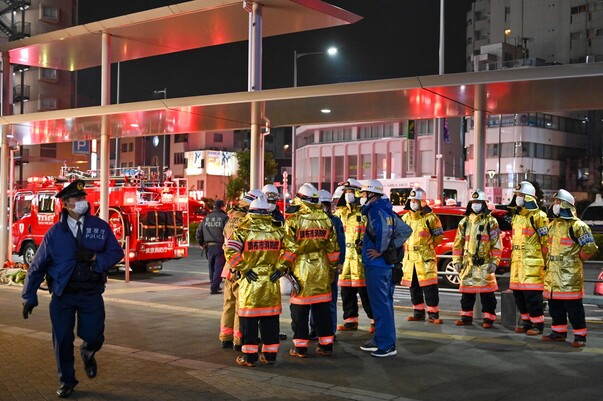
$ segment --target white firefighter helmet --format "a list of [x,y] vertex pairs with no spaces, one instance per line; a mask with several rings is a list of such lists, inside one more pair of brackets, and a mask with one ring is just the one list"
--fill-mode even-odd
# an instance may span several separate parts
[[368,192],[376,194],[384,195],[383,185],[380,181],[375,179],[373,179],[366,181],[362,186],[360,192]]
[[269,209],[270,205],[267,201],[267,200],[262,197],[259,197],[254,200],[251,203],[249,207],[249,213],[264,214],[270,214],[270,213]]
[[247,200],[250,203],[254,200],[258,198],[265,198],[264,194],[261,190],[257,189],[253,189],[251,190],[245,194],[243,198]]
[[536,197],[536,192],[535,188],[530,182],[526,181],[522,181],[518,187],[514,190],[514,193],[520,193],[525,195],[529,195],[533,197]]
[[473,191],[469,200],[469,203],[476,201],[480,201],[487,202],[487,197],[485,193],[485,192],[480,189],[476,189],[478,190]]
[[274,201],[278,200],[279,194],[278,190],[275,185],[271,184],[266,184],[262,189],[263,194],[264,194],[268,201]]
[[413,200],[426,201],[427,199],[427,194],[422,188],[418,187],[411,190],[408,197],[409,200]]
[[567,190],[561,189],[554,195],[553,199],[560,199],[558,200],[564,201],[575,207],[575,199]]
[[320,203],[326,202],[330,204],[332,201],[332,196],[330,192],[326,190],[322,189],[319,192],[319,202],[322,202]]
[[362,184],[357,180],[352,178],[348,178],[348,180],[343,183],[344,190],[345,189],[354,189],[359,190],[362,188]]
[[452,198],[449,198],[445,201],[445,205],[448,206],[456,206],[457,204],[457,203],[456,199]]
[[297,197],[301,200],[306,203],[318,204],[319,198],[318,191],[312,184],[308,183],[304,183],[299,189],[297,193]]
[[338,186],[333,193],[333,195],[332,199],[335,200],[336,200],[340,199],[343,194],[344,188],[345,190],[344,186]]

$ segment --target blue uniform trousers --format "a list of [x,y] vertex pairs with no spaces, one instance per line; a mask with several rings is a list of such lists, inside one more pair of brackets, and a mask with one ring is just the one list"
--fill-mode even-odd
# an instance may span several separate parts
[[209,270],[210,290],[213,292],[219,291],[222,280],[221,274],[226,261],[223,249],[221,245],[209,245],[207,248],[207,256],[209,263]]
[[88,358],[92,357],[104,344],[105,310],[101,290],[73,293],[64,293],[60,298],[53,294],[49,306],[52,329],[53,345],[60,383],[73,386],[78,383],[75,376],[74,359],[74,329],[77,314],[77,334],[83,341],[79,352]]
[[394,316],[393,301],[394,285],[392,277],[392,269],[365,265],[365,278],[367,290],[375,324],[375,331],[374,340],[378,348],[382,350],[387,350],[395,346],[396,342],[396,336]]

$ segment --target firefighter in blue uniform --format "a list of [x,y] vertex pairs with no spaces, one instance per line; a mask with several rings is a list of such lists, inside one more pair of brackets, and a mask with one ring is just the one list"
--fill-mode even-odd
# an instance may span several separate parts
[[105,313],[103,297],[108,270],[123,258],[124,253],[108,223],[90,214],[83,180],[75,180],[55,195],[61,200],[63,208],[60,214],[60,220],[49,229],[40,246],[28,271],[22,294],[23,302],[23,316],[26,320],[38,302],[37,291],[45,276],[52,296],[49,307],[52,327],[53,346],[61,385],[57,391],[57,397],[66,398],[70,396],[78,382],[75,376],[74,359],[74,328],[77,315],[77,334],[83,341],[80,347],[80,354],[83,360],[86,375],[90,378],[96,377],[97,371],[95,353],[103,346]]

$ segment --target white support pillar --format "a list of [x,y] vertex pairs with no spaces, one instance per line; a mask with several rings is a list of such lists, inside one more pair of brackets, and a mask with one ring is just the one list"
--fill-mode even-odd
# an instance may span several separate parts
[[[258,91],[262,89],[262,83],[261,79],[262,73],[262,6],[256,2],[252,2],[251,7],[246,3],[244,3],[247,11],[249,12],[249,46],[248,50],[249,54],[248,59],[248,91]],[[262,188],[264,181],[263,171],[264,157],[263,139],[261,129],[260,112],[261,108],[259,104],[254,102],[251,107],[251,136],[250,159],[250,189],[257,188]]]
[[[100,150],[100,210],[99,217],[108,222],[109,193],[108,188],[109,183],[110,139],[109,128],[107,124],[107,117],[103,115],[101,125]],[[101,106],[110,105],[110,87],[111,61],[110,57],[111,51],[111,35],[106,33],[102,33],[101,74]]]
[[477,85],[475,91],[474,132],[474,189],[480,189],[484,190],[485,180],[485,163],[486,141],[486,112],[485,108],[486,104],[486,97],[485,88],[481,85]]
[[[9,244],[8,230],[10,227],[6,211],[8,210],[8,200],[6,196],[8,192],[8,182],[6,175],[9,169],[9,159],[8,126],[2,124],[0,136],[0,170],[5,176],[0,182],[0,210],[3,211],[0,215],[0,263],[4,263],[7,260],[11,260],[12,256],[12,244]],[[2,53],[2,115],[11,115],[12,94],[10,58],[8,52]]]

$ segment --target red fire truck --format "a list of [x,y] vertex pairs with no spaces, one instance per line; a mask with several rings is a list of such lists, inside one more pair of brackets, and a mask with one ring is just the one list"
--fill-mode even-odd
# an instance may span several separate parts
[[[143,168],[133,169],[111,172],[109,188],[109,223],[123,248],[128,250],[130,267],[136,271],[161,269],[163,261],[187,256],[189,241],[188,191],[186,179],[171,179],[165,182],[159,182],[158,175],[152,172],[153,167],[145,174]],[[86,183],[87,199],[91,207],[91,213],[98,214],[100,205],[100,181],[97,172],[88,171],[84,172],[64,167],[59,177],[29,177],[27,187],[15,192],[12,231],[13,253],[23,256],[24,262],[29,264],[49,227],[58,221],[62,203],[54,197],[62,188],[75,178],[83,179]]]

